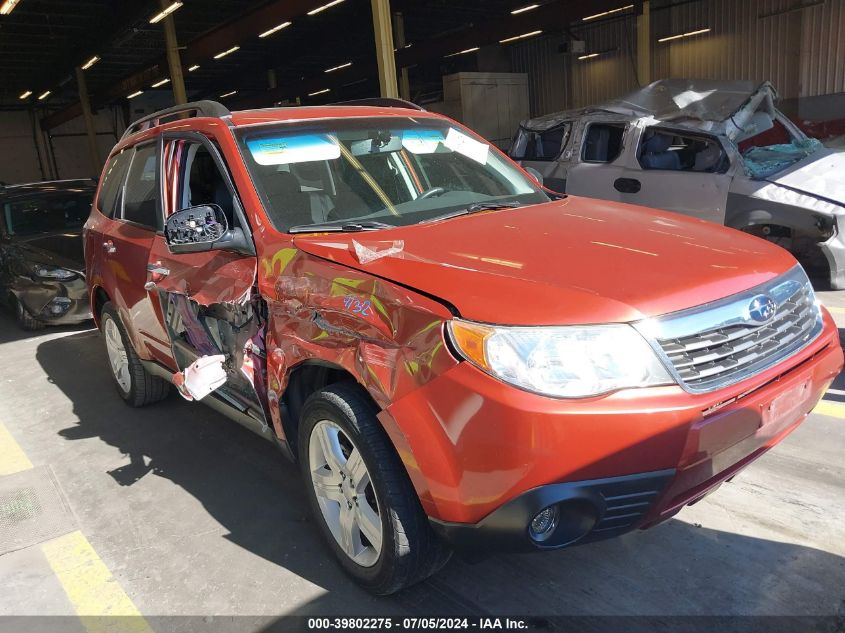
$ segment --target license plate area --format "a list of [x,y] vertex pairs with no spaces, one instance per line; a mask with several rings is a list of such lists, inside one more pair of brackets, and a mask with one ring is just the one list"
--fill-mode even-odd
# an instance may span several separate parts
[[809,401],[811,393],[811,385],[809,379],[794,386],[775,397],[768,405],[764,405],[761,418],[761,428],[773,424],[777,424],[787,419],[792,419],[797,412],[805,413],[804,409]]

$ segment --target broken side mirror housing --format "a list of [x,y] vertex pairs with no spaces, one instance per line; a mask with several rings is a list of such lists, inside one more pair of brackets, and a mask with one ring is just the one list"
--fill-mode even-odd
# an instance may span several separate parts
[[164,231],[166,242],[170,251],[175,254],[202,252],[213,250],[229,250],[250,254],[253,250],[241,228],[229,228],[227,217],[219,205],[209,204],[186,208],[178,211],[167,218]]

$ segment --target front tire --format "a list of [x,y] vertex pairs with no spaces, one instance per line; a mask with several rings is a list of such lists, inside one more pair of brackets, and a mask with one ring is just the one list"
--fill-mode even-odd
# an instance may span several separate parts
[[24,306],[22,302],[16,298],[14,300],[14,305],[17,323],[24,331],[37,331],[45,328],[46,324],[32,317]]
[[170,389],[170,383],[162,378],[152,375],[146,371],[130,342],[117,312],[112,303],[108,302],[103,307],[101,315],[101,327],[112,375],[119,395],[132,407],[140,407],[160,401],[168,396]]
[[304,480],[312,512],[326,540],[345,571],[375,595],[388,595],[427,578],[447,563],[451,553],[437,538],[430,526],[404,468],[387,436],[376,417],[377,409],[355,383],[339,383],[320,390],[309,397],[303,407],[299,432],[299,451]]

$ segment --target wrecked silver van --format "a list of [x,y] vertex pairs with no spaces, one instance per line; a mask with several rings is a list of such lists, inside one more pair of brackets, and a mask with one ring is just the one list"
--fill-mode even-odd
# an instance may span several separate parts
[[658,81],[618,99],[587,108],[548,115],[523,122],[513,140],[510,156],[540,176],[545,186],[556,191],[665,209],[724,224],[767,239],[789,250],[808,270],[829,277],[833,289],[845,289],[845,242],[840,227],[845,217],[845,152],[826,148],[817,139],[809,138],[776,108],[777,94],[771,83],[674,79]]

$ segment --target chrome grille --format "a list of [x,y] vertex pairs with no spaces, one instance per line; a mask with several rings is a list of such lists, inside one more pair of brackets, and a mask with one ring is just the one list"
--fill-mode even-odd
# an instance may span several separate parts
[[[810,283],[801,267],[796,267],[788,273],[770,282],[721,301],[657,319],[646,327],[639,323],[640,329],[645,335],[650,330],[658,334],[651,339],[656,341],[658,350],[674,371],[676,379],[690,391],[699,392],[711,391],[740,381],[774,365],[803,348],[819,334],[822,328],[821,316]],[[772,298],[776,307],[773,315],[766,323],[755,322],[749,313],[752,300],[761,296]]]

